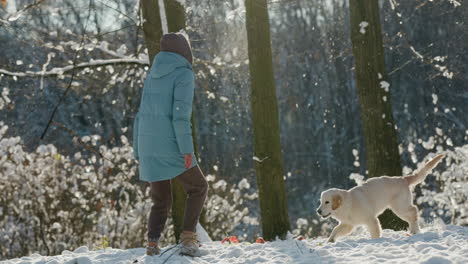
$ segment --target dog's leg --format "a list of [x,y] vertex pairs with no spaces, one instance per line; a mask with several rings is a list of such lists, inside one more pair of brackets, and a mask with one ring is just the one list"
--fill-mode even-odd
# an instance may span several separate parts
[[410,232],[413,234],[419,233],[420,231],[418,223],[418,211],[417,207],[413,205],[414,206],[411,206],[408,212],[408,220]]
[[418,218],[418,210],[416,206],[412,205],[408,207],[403,209],[397,208],[392,208],[393,211],[401,218],[407,222],[408,222],[409,226],[409,230],[411,234],[415,234],[420,232],[418,222],[417,224]]
[[338,237],[347,235],[348,234],[353,230],[353,226],[348,224],[344,224],[340,223],[339,225],[334,228],[327,242],[329,242],[334,243]]
[[380,223],[378,219],[379,218],[374,218],[376,219],[369,220],[371,221],[367,223],[368,231],[370,232],[371,236],[371,238],[375,239],[376,238],[380,238],[381,236],[381,228]]
[[413,199],[412,194],[409,188],[406,191],[402,190],[399,196],[394,200],[392,202],[390,207],[394,213],[405,221],[409,223],[409,230],[411,234],[419,233],[419,227],[417,222],[418,218],[418,211],[417,207],[412,204]]

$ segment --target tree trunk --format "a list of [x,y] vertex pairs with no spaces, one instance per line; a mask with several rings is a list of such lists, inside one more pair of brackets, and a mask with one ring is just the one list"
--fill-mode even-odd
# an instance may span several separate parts
[[144,36],[146,45],[148,52],[149,62],[151,66],[155,56],[160,50],[160,40],[163,34],[158,2],[158,0],[143,0],[139,3],[141,3],[142,16],[144,20],[143,27]]
[[[176,239],[178,240],[182,231],[183,221],[184,216],[186,199],[187,197],[184,189],[181,183],[176,180],[172,180],[172,192],[173,198],[172,215],[174,224],[174,228]],[[185,29],[186,25],[185,8],[176,0],[164,0],[167,22],[169,32],[177,32],[183,29]],[[191,117],[192,129],[192,134],[194,146],[195,155],[198,160],[197,144],[194,119],[193,113]],[[200,220],[203,225],[204,214],[203,212]]]
[[[160,50],[160,40],[163,33],[160,13],[159,0],[142,0],[142,12],[145,23],[143,24],[143,28],[150,61],[150,65],[153,61],[155,56]],[[184,214],[185,210],[186,194],[182,185],[177,180],[172,180],[171,183],[173,200],[172,213],[176,241],[178,241],[182,230]],[[177,32],[185,27],[185,11],[183,6],[175,0],[164,0],[164,6],[166,14],[168,28],[169,32]],[[192,134],[195,152],[195,156],[198,157],[196,137],[193,114],[191,119],[192,125]],[[204,216],[200,218],[201,222],[203,223]]]
[[[393,176],[402,175],[398,146],[398,139],[392,114],[390,93],[385,86],[388,82],[387,74],[385,70],[384,53],[380,22],[378,0],[350,0],[351,37],[355,64],[355,73],[360,103],[365,141],[368,173],[369,177],[375,177],[384,175]],[[405,227],[405,223],[388,210],[379,218],[383,228],[401,229]]]
[[284,238],[289,228],[289,222],[287,208],[287,200],[284,179],[283,161],[278,120],[278,111],[271,52],[269,18],[266,0],[245,0],[246,12],[246,25],[247,29],[249,62],[251,85],[251,101],[253,121],[254,143],[254,154],[256,158],[255,165],[260,204],[262,229],[264,238],[271,241],[277,237]]
[[177,32],[181,30],[181,29],[185,29],[186,25],[185,11],[184,6],[183,6],[176,0],[164,0],[164,2],[166,13],[167,23],[169,32]]

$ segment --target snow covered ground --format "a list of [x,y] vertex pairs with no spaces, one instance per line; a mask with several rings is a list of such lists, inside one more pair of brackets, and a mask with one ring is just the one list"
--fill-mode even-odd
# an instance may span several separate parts
[[427,264],[468,263],[468,227],[437,225],[439,226],[424,228],[420,234],[409,236],[404,232],[397,232],[385,230],[382,239],[367,239],[367,233],[362,231],[341,240],[334,244],[325,243],[326,238],[318,238],[299,241],[291,239],[283,241],[276,241],[263,244],[242,243],[233,245],[223,244],[219,242],[211,242],[203,244],[202,249],[208,254],[199,258],[192,258],[178,255],[175,248],[168,251],[161,256],[148,257],[144,255],[145,249],[139,248],[125,250],[108,248],[103,250],[89,251],[87,247],[81,247],[73,251],[64,251],[61,255],[48,257],[36,254],[26,257],[4,261],[0,263],[5,264],[21,263],[50,264],[66,263],[71,264],[108,263],[127,263],[227,263],[231,264],[242,263],[304,263],[357,263],[361,264],[368,263],[422,263]]

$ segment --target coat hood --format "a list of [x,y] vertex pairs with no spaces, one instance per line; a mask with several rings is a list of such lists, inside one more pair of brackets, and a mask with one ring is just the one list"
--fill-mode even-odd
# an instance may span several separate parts
[[187,68],[191,70],[192,68],[191,64],[182,56],[178,54],[172,52],[160,51],[155,57],[150,73],[153,78],[160,78],[167,75],[171,73],[178,68],[183,67]]
[[193,58],[191,49],[190,44],[188,40],[183,34],[179,33],[169,33],[163,35],[160,42],[160,47],[161,51],[171,52],[176,53],[182,56],[191,64],[192,64]]

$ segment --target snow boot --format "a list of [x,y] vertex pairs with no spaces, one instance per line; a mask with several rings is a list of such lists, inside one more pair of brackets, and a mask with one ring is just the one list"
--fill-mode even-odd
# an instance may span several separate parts
[[195,232],[183,231],[180,237],[181,249],[181,250],[180,254],[195,257],[199,257],[202,255],[199,248],[199,242],[197,239],[197,235]]
[[157,243],[153,242],[149,242],[146,248],[146,255],[151,256],[158,255],[160,253],[160,249]]

